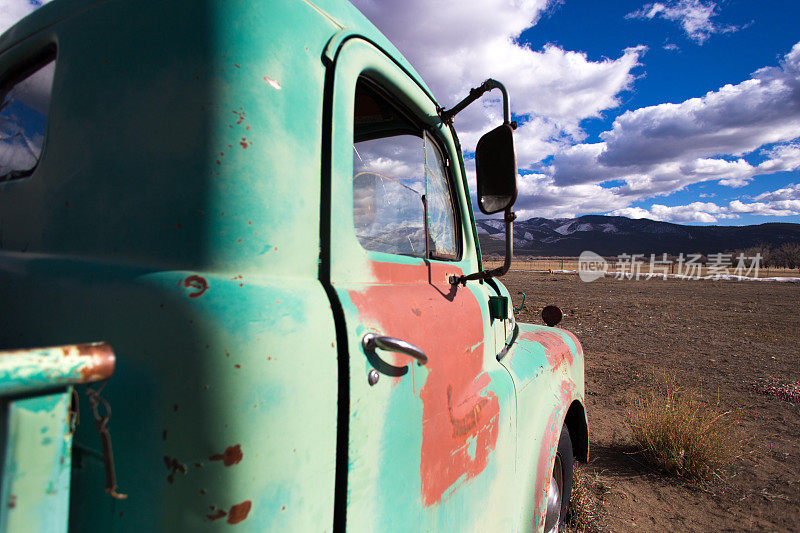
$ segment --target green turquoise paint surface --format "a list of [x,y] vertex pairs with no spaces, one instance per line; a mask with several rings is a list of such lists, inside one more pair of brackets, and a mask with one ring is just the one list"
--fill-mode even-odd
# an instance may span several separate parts
[[[408,524],[479,531],[526,529],[541,510],[532,507],[537,460],[548,430],[559,427],[569,405],[556,400],[562,380],[575,384],[570,401],[583,399],[583,358],[556,376],[541,371],[546,359],[540,346],[520,340],[512,347],[508,364],[497,364],[495,354],[505,346],[508,320],[489,320],[487,300],[495,292],[486,284],[470,283],[465,290],[478,302],[483,326],[483,364],[501,408],[497,441],[480,476],[456,482],[440,504],[419,509],[419,471],[401,472],[422,453],[420,390],[429,376],[423,366],[396,382],[384,375],[373,389],[365,381],[370,367],[356,345],[366,328],[345,291],[371,278],[370,262],[380,261],[414,265],[421,261],[365,252],[344,220],[352,222],[352,95],[357,75],[366,70],[382,78],[430,125],[453,161],[454,185],[462,227],[462,259],[448,266],[467,274],[481,267],[463,164],[453,132],[439,124],[430,91],[393,46],[347,2],[273,0],[239,4],[218,0],[154,2],[55,0],[0,37],[0,73],[16,65],[48,44],[59,43],[47,137],[40,166],[29,179],[0,183],[0,295],[0,350],[107,340],[117,355],[117,368],[104,393],[114,411],[110,422],[120,491],[130,496],[117,502],[105,493],[100,441],[82,396],[83,421],[71,443],[65,431],[66,394],[5,404],[16,435],[5,451],[3,494],[19,485],[17,512],[0,513],[0,529],[12,531],[25,510],[51,502],[27,530],[64,531],[79,531],[322,531],[333,529],[340,357],[348,357],[351,385],[348,503],[351,507],[349,530],[407,530]],[[50,379],[34,374],[1,375],[0,392]],[[36,461],[54,467],[41,476],[15,477]],[[320,280],[320,264],[329,260],[334,302]],[[331,202],[331,234],[322,234],[321,203]],[[347,338],[338,338],[334,318],[340,304]],[[324,257],[325,243],[335,256]]]

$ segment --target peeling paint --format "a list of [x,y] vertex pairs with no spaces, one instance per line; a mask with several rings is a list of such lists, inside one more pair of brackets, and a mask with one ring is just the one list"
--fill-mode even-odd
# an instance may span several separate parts
[[227,447],[225,451],[221,454],[215,454],[209,457],[209,461],[221,461],[227,467],[241,462],[243,455],[240,443],[235,445]]
[[228,512],[228,517],[227,522],[230,524],[236,524],[241,522],[247,518],[252,506],[252,502],[250,500],[246,500],[238,504],[232,506]]

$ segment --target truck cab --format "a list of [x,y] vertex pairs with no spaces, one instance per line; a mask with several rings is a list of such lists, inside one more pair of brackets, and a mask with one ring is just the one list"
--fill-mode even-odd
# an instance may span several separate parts
[[[27,408],[17,402],[48,393],[60,400],[33,404],[59,424],[64,446],[54,447],[5,423],[0,531],[100,531],[339,530],[543,531],[559,527],[568,503],[572,459],[587,460],[588,450],[582,348],[573,334],[554,327],[516,323],[507,287],[483,269],[462,153],[452,120],[408,62],[351,4],[340,0],[261,0],[244,5],[216,0],[186,1],[56,0],[35,11],[0,37],[0,298],[0,364],[11,369],[1,379],[14,379],[20,354],[52,357],[52,351],[36,349],[99,342],[113,351],[113,370],[89,379],[47,378],[36,388],[0,388],[3,412]],[[27,467],[59,472],[59,491],[49,492],[20,481]],[[108,449],[91,416],[99,393],[113,414],[104,424],[114,443]],[[84,393],[89,381],[103,380],[102,392]],[[482,173],[478,186],[491,191],[491,173]],[[16,459],[21,446],[32,447],[24,465]],[[47,496],[62,503],[41,509]]]

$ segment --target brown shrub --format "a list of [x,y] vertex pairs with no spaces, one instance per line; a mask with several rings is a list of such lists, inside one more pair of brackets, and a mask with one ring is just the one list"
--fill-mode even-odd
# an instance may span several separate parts
[[741,443],[736,434],[737,416],[731,411],[725,411],[720,408],[719,399],[713,400],[704,395],[701,387],[688,387],[679,385],[674,374],[655,375],[650,390],[644,393],[631,396],[627,408],[627,421],[632,431],[634,440],[648,459],[667,472],[689,478],[707,480],[718,474],[719,469],[731,463],[738,455]]
[[575,463],[573,473],[573,483],[565,529],[566,533],[608,533],[608,529],[604,524],[607,518],[602,504],[603,493],[607,489],[596,474],[590,474],[586,469],[587,467]]

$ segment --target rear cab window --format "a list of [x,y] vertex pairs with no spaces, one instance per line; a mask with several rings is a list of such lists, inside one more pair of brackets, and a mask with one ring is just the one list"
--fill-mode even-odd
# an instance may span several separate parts
[[38,57],[18,69],[10,71],[0,79],[0,182],[24,178],[32,174],[39,162],[43,150],[55,68],[55,49],[49,49]]

